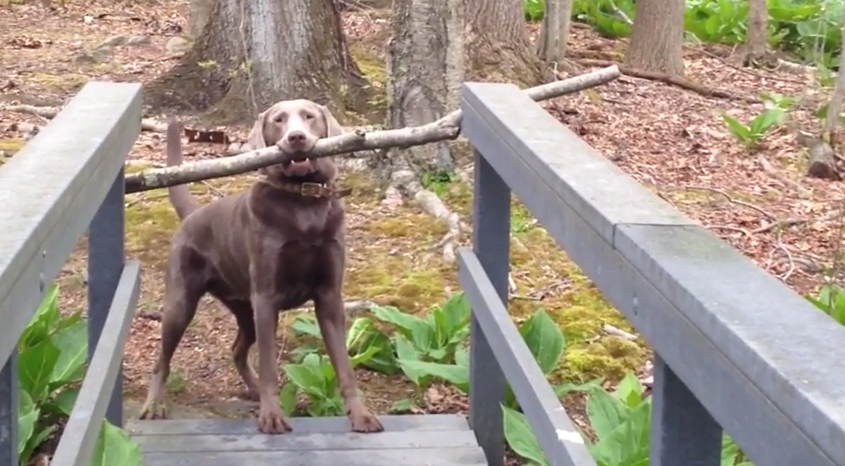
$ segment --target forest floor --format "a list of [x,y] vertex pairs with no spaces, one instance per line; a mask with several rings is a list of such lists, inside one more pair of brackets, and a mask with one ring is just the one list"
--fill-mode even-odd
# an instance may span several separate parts
[[[724,111],[745,121],[761,112],[762,104],[708,97],[665,83],[625,76],[607,85],[542,103],[546,109],[608,158],[686,214],[699,221],[800,293],[812,292],[822,280],[821,272],[831,264],[839,242],[840,220],[831,220],[843,200],[843,183],[804,178],[808,156],[796,143],[794,131],[778,129],[752,152],[731,136],[719,113]],[[64,7],[48,12],[37,1],[0,8],[0,159],[12,156],[25,142],[19,123],[47,124],[44,118],[2,110],[2,104],[62,105],[89,80],[150,82],[178,62],[165,45],[187,27],[187,1],[114,2],[110,1],[67,2]],[[559,370],[551,376],[557,380],[617,379],[627,371],[639,371],[651,356],[646,345],[603,332],[605,323],[632,332],[625,320],[567,257],[524,207],[514,201],[512,268],[516,289],[510,300],[515,320],[543,307],[559,322],[567,338],[567,352]],[[348,203],[349,261],[346,298],[395,305],[406,312],[424,313],[458,290],[454,264],[445,264],[434,247],[444,232],[444,226],[420,211],[411,201],[400,205],[382,203],[382,189],[365,174],[346,174],[344,182],[355,190]],[[233,318],[215,301],[205,298],[174,359],[170,388],[173,400],[191,416],[248,416],[255,406],[237,397],[244,390],[231,362],[230,349],[236,332]],[[125,354],[125,390],[131,407],[142,401],[159,342],[160,324],[153,317],[161,308],[163,265],[177,220],[162,189],[127,197],[127,252],[144,264],[142,295]],[[688,79],[740,96],[757,98],[763,90],[796,97],[799,109],[790,113],[794,128],[812,129],[818,87],[804,77],[775,72],[741,69],[728,64],[729,47],[690,47],[685,55]],[[344,26],[356,59],[376,87],[385,85],[382,48],[388,33],[389,14],[357,11],[344,13]],[[361,371],[362,388],[374,410],[385,413],[396,399],[414,397],[421,410],[462,411],[466,401],[447,388],[418,394],[408,381]],[[571,56],[597,61],[619,61],[627,41],[604,39],[577,24],[570,41]],[[85,306],[83,241],[60,277],[62,309],[72,312]],[[164,165],[163,134],[144,132],[129,156],[129,171]],[[249,185],[254,174],[192,184],[191,189],[206,202]],[[467,220],[472,193],[466,184],[456,182],[430,187]],[[283,315],[278,342],[284,358],[299,342],[288,329],[297,312]],[[224,145],[190,144],[185,147],[188,160],[222,157]],[[226,128],[230,138],[244,138],[247,128]],[[788,220],[789,227],[767,226]],[[761,170],[761,158],[771,169]]]

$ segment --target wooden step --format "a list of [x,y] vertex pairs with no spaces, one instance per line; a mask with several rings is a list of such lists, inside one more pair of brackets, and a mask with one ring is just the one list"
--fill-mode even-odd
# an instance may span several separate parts
[[385,428],[384,432],[372,434],[351,433],[348,419],[344,417],[304,418],[291,418],[292,433],[281,435],[265,435],[258,432],[255,420],[207,419],[181,420],[128,421],[126,428],[141,446],[145,466],[480,466],[488,464],[465,417],[460,415],[392,415],[379,417]]

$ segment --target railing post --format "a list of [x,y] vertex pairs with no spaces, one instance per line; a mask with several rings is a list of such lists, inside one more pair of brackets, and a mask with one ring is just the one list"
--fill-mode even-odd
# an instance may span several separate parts
[[651,432],[650,437],[650,466],[719,466],[721,461],[721,449],[722,429],[695,396],[659,356],[655,355],[653,373],[654,377]]
[[17,351],[13,351],[0,372],[0,466],[18,466],[18,393],[17,370]]
[[[509,246],[510,224],[510,189],[479,151],[474,151],[473,249],[490,280],[507,308],[508,302]],[[490,466],[504,466],[504,442],[503,419],[500,405],[504,400],[507,381],[477,320],[473,314],[471,321],[470,354],[470,405],[469,420]]]
[[[88,274],[89,299],[88,322],[88,361],[90,362],[100,337],[124,267],[125,254],[124,245],[125,224],[124,183],[124,171],[122,168],[117,175],[113,184],[90,224],[89,231]],[[122,369],[118,374],[105,417],[110,423],[121,427],[123,422],[122,395]]]

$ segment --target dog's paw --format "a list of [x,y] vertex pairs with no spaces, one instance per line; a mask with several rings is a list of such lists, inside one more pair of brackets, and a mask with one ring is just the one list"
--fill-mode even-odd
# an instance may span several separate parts
[[167,419],[167,410],[165,404],[162,402],[147,402],[143,407],[138,419],[144,420]]
[[366,411],[365,413],[357,415],[350,415],[350,419],[352,424],[352,428],[353,432],[368,433],[382,432],[384,428],[376,416]]
[[261,433],[274,435],[286,433],[292,431],[292,429],[286,420],[278,407],[274,409],[259,409],[258,424],[258,429]]

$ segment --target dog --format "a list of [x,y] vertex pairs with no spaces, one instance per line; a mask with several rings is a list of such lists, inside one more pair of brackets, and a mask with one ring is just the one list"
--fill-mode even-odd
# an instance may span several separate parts
[[[285,162],[259,170],[263,178],[243,193],[224,197],[202,207],[192,196],[186,184],[169,188],[169,198],[182,223],[173,237],[165,275],[165,291],[160,352],[150,380],[147,398],[140,415],[141,419],[165,418],[166,383],[173,355],[196,311],[199,299],[208,293],[225,305],[235,317],[239,331],[232,348],[234,364],[246,386],[250,397],[259,401],[258,430],[266,434],[279,434],[292,431],[278,401],[278,372],[275,339],[278,323],[278,312],[299,307],[311,300],[314,304],[316,316],[354,432],[379,432],[384,428],[359,399],[356,382],[345,344],[346,334],[344,305],[341,293],[345,268],[345,234],[343,197],[350,192],[338,189],[335,182],[337,170],[331,158],[307,158],[319,139],[342,135],[342,128],[326,107],[307,100],[280,101],[260,114],[251,131],[248,141],[253,150],[275,145],[287,156]],[[180,125],[171,121],[167,130],[167,165],[182,164]],[[259,355],[257,375],[248,361],[249,350],[256,341]]]

